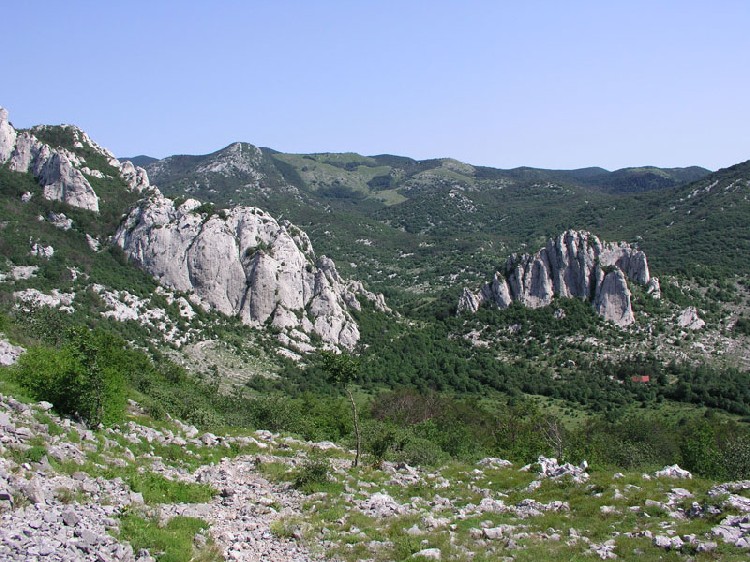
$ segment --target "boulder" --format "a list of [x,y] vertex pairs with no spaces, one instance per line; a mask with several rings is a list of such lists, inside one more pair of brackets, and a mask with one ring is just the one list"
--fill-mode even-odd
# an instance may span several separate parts
[[604,319],[612,322],[620,326],[628,326],[634,322],[634,317],[631,305],[631,295],[624,272],[619,269],[614,269],[604,275],[600,284],[598,284],[594,304],[595,309]]
[[676,464],[674,465],[665,467],[661,470],[654,473],[656,477],[661,477],[679,479],[692,479],[692,475],[689,471],[682,469]]
[[688,307],[680,313],[676,321],[679,327],[691,330],[697,330],[702,329],[705,325],[705,321],[699,317],[697,309],[694,307]]
[[7,366],[14,364],[20,355],[25,352],[25,349],[19,346],[16,346],[4,339],[0,339],[0,365]]
[[129,161],[125,161],[121,163],[120,174],[121,178],[126,181],[131,191],[142,192],[150,188],[150,184],[147,172],[144,168],[138,167],[134,165]]

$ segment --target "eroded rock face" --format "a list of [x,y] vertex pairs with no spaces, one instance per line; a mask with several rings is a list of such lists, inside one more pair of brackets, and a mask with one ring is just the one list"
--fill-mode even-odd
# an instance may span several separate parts
[[236,207],[218,214],[203,213],[197,200],[189,199],[177,208],[155,188],[148,198],[132,211],[113,239],[130,258],[164,285],[175,290],[194,293],[206,305],[228,315],[236,315],[247,325],[271,325],[277,328],[318,334],[324,342],[352,349],[359,339],[359,330],[347,309],[360,307],[356,297],[372,298],[377,306],[383,304],[382,299],[364,291],[360,284],[343,282],[332,260],[322,256],[317,262],[308,236],[287,221],[278,222],[260,208]]
[[510,256],[502,270],[496,273],[492,281],[486,284],[475,294],[466,288],[459,301],[458,310],[475,312],[483,303],[488,302],[504,309],[516,301],[533,308],[549,305],[554,297],[575,297],[592,301],[598,313],[621,326],[626,326],[634,322],[627,279],[646,285],[651,279],[645,254],[625,243],[614,244],[602,242],[599,238],[587,232],[570,230],[547,242],[546,246],[534,255],[527,254]]
[[16,140],[17,134],[14,128],[10,124],[8,120],[8,113],[4,108],[0,107],[0,164],[5,163],[11,156]]
[[128,183],[129,188],[133,191],[142,192],[150,187],[148,175],[145,169],[135,166],[129,161],[125,161],[121,163],[120,174],[123,179]]
[[624,272],[619,269],[614,269],[604,275],[601,283],[597,285],[597,289],[594,304],[596,310],[605,320],[610,321],[620,326],[626,326],[632,324],[634,320],[631,304],[631,295]]
[[[0,106],[0,164],[7,162],[10,170],[22,173],[30,173],[36,178],[43,190],[43,195],[46,199],[60,201],[72,206],[90,210],[95,212],[99,212],[99,199],[86,176],[102,178],[106,175],[101,170],[93,170],[86,166],[83,158],[66,149],[53,147],[42,142],[34,134],[45,130],[46,126],[38,126],[19,134],[8,121],[8,112]],[[66,125],[62,128],[71,131],[76,149],[86,145],[105,158],[110,166],[114,167],[132,191],[143,191],[150,187],[147,173],[143,168],[137,167],[130,162],[120,163],[111,152],[92,141],[86,133],[73,126]]]
[[13,171],[32,174],[36,177],[43,189],[45,199],[61,201],[69,205],[99,212],[99,199],[88,181],[80,170],[75,167],[76,159],[74,155],[62,149],[54,149],[47,145],[42,143],[31,133],[25,132],[17,136],[15,147],[10,158],[9,168]]

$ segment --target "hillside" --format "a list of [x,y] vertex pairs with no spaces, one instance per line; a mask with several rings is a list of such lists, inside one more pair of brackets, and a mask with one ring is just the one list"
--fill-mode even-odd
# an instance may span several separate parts
[[[631,233],[643,231],[640,214],[623,221],[616,209],[640,204],[656,206],[687,184],[707,176],[710,171],[696,167],[680,169],[630,168],[610,172],[599,167],[576,170],[548,170],[528,168],[505,170],[474,166],[449,159],[420,161],[393,155],[362,156],[355,154],[287,154],[237,143],[206,156],[173,156],[146,166],[153,181],[169,194],[196,196],[223,206],[251,203],[260,205],[299,224],[327,255],[339,255],[343,272],[351,273],[346,264],[357,263],[357,276],[383,292],[399,286],[431,291],[449,286],[448,280],[478,280],[494,267],[491,258],[541,243],[548,237],[568,229],[587,229],[612,239],[637,240]],[[670,271],[690,257],[690,253],[658,252],[657,271]],[[417,284],[401,281],[416,278]]]
[[106,431],[94,431],[50,412],[48,403],[26,403],[0,394],[0,416],[7,456],[0,456],[0,508],[4,522],[0,534],[0,556],[7,561],[28,560],[30,556],[56,560],[116,560],[125,562],[163,560],[267,560],[283,561],[338,560],[495,560],[502,556],[518,560],[594,558],[644,559],[745,560],[749,537],[746,522],[750,508],[750,481],[716,484],[674,466],[644,473],[618,473],[565,464],[543,457],[525,467],[497,457],[430,468],[384,461],[377,467],[351,468],[351,452],[328,442],[313,443],[267,431],[215,435],[173,418],[156,423],[131,402],[126,423]]
[[[0,533],[0,554],[16,560],[43,552],[117,560],[252,559],[261,555],[278,559],[489,560],[502,556],[534,560],[551,550],[556,557],[740,559],[746,547],[746,479],[750,477],[750,320],[747,202],[750,162],[689,182],[702,170],[492,170],[448,159],[421,161],[390,155],[325,154],[289,155],[239,142],[209,155],[139,160],[148,170],[119,160],[76,127],[66,125],[17,130],[0,114],[0,426],[0,510],[11,531]],[[695,475],[679,488],[655,472],[676,463]],[[350,468],[353,447],[361,448],[362,465]]]

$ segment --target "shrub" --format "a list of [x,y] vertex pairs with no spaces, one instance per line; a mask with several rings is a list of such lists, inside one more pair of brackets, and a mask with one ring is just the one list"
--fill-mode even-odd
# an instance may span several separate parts
[[318,487],[329,482],[330,465],[328,460],[321,456],[317,455],[312,455],[306,459],[301,468],[296,472],[293,482],[294,487],[306,492],[313,492]]
[[90,331],[84,328],[74,328],[68,331],[67,342],[60,348],[37,347],[31,348],[20,359],[15,373],[19,384],[28,390],[35,399],[48,401],[54,405],[58,412],[78,416],[90,426],[109,425],[120,421],[124,413],[126,397],[124,385],[128,354],[124,348],[124,342],[108,333],[100,330]]

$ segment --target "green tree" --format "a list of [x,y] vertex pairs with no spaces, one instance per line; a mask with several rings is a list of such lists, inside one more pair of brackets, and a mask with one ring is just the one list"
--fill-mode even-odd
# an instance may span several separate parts
[[75,327],[66,332],[66,341],[60,348],[38,347],[30,349],[20,358],[16,372],[18,382],[29,391],[35,399],[48,401],[54,405],[58,412],[78,416],[90,426],[95,427],[101,424],[110,425],[121,419],[125,408],[125,375],[130,364],[129,357],[133,352],[126,350],[124,341],[101,329],[89,330],[83,327]]
[[321,353],[321,359],[322,367],[325,372],[330,383],[344,390],[348,397],[351,404],[356,443],[356,452],[353,463],[354,468],[358,466],[361,452],[361,434],[358,410],[352,391],[352,386],[359,372],[359,363],[355,358],[348,354],[344,353],[335,353],[326,351]]

